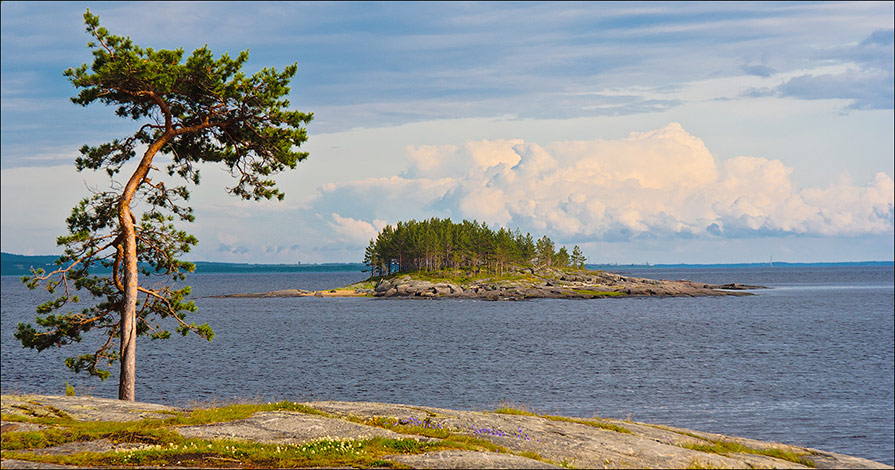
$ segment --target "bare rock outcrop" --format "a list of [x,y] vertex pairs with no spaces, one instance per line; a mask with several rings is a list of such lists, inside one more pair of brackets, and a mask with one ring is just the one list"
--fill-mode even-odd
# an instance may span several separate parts
[[603,271],[527,267],[511,269],[500,276],[482,277],[472,272],[457,271],[444,278],[431,280],[415,274],[405,274],[381,278],[372,289],[367,285],[360,287],[356,284],[337,289],[311,291],[299,289],[288,289],[266,292],[218,295],[213,297],[250,298],[293,297],[363,297],[432,299],[437,298],[462,298],[486,300],[515,300],[552,298],[559,299],[587,299],[636,296],[677,297],[752,295],[748,290],[764,288],[734,283],[715,285],[682,280],[659,280],[631,277]]
[[331,436],[337,436],[342,439],[366,439],[374,437],[399,438],[406,437],[389,430],[315,415],[291,412],[279,411],[277,412],[259,412],[246,419],[205,425],[179,427],[177,431],[184,437],[210,439],[231,439],[279,444],[297,444]]
[[[583,468],[807,468],[802,464],[758,453],[719,454],[690,449],[685,445],[703,445],[718,442],[738,443],[757,452],[775,449],[801,455],[814,462],[816,468],[879,468],[881,464],[869,460],[806,448],[669,427],[607,419],[577,419],[469,411],[461,411],[438,408],[362,402],[344,402],[328,401],[305,403],[312,407],[338,417],[373,418],[392,418],[398,421],[424,423],[428,425],[482,438],[522,455],[538,455],[551,463]],[[446,456],[421,459],[419,468],[534,468],[539,461],[531,461],[521,467],[493,467],[499,462],[478,461],[482,466],[451,466]],[[401,462],[415,467],[413,458]]]
[[377,297],[430,298],[473,298],[485,300],[515,300],[553,298],[574,299],[586,299],[627,296],[655,296],[664,297],[750,295],[746,290],[761,289],[761,286],[750,286],[733,283],[722,285],[703,284],[685,280],[659,280],[639,278],[599,271],[524,268],[518,270],[507,279],[493,279],[485,278],[464,283],[438,282],[416,279],[411,275],[403,275],[379,280],[372,294]]
[[[83,396],[25,395],[2,395],[0,402],[0,410],[5,415],[29,417],[46,417],[69,418],[81,421],[115,421],[120,422],[144,419],[162,419],[170,417],[175,413],[184,410],[163,405]],[[15,423],[20,426],[27,425],[31,423]]]
[[[873,461],[815,449],[634,422],[595,418],[582,419],[521,413],[509,414],[366,402],[319,401],[302,404],[322,413],[309,414],[292,411],[257,412],[248,418],[208,424],[170,427],[185,437],[213,440],[222,439],[281,444],[300,444],[322,438],[354,440],[376,437],[411,439],[433,443],[440,439],[401,432],[399,424],[408,424],[486,440],[499,447],[500,452],[455,449],[384,456],[385,460],[413,468],[556,468],[560,466],[584,468],[806,468],[809,463],[818,468],[892,468]],[[5,416],[51,416],[83,420],[123,421],[160,418],[181,410],[154,404],[126,402],[89,397],[27,396],[2,395],[2,406]],[[140,445],[99,439],[85,442],[72,442],[38,450],[38,454],[51,455],[128,450],[128,446]],[[76,468],[4,458],[2,468]],[[704,451],[699,448],[719,443],[738,444],[738,452]],[[26,422],[3,422],[3,434],[25,431],[13,427]],[[806,460],[781,458],[782,451]]]
[[435,282],[414,279],[410,276],[407,275],[389,279],[383,279],[379,281],[373,291],[374,295],[384,297],[429,297],[464,296],[464,289],[460,286],[454,283],[448,282]]

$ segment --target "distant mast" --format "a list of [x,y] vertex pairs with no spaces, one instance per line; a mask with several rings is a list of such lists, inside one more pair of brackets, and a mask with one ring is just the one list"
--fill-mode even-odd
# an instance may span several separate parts
[[771,254],[769,261],[769,266],[772,267],[773,267],[773,257]]

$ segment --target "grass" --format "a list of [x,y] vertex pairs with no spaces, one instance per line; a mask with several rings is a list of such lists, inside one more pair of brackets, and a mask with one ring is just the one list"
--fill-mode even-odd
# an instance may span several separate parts
[[356,418],[349,418],[349,420],[363,424],[379,427],[403,434],[418,435],[440,439],[458,449],[476,451],[483,451],[512,454],[549,463],[554,463],[533,452],[528,451],[518,452],[512,452],[505,447],[495,444],[489,440],[473,436],[455,433],[449,429],[444,428],[427,418],[423,421],[415,420],[399,420],[392,418],[377,417],[363,420]]
[[329,416],[328,414],[308,406],[287,401],[262,404],[250,403],[239,403],[215,407],[199,408],[193,409],[189,414],[183,414],[164,420],[163,423],[167,425],[193,425],[232,421],[245,419],[258,412],[273,411],[290,411],[323,416]]
[[[357,282],[337,289],[337,290],[354,292],[354,289],[374,289],[378,282],[383,279],[388,280],[406,276],[414,280],[436,283],[450,283],[465,286],[477,283],[485,283],[499,285],[503,283],[509,283],[531,287],[543,286],[546,279],[530,273],[526,268],[515,267],[501,273],[486,269],[475,271],[468,269],[443,269],[431,271],[413,271],[401,272]],[[586,295],[596,297],[623,297],[627,295],[621,292],[581,288],[575,289],[573,287],[574,292],[567,295]],[[550,268],[554,271],[571,274],[602,272],[570,267],[563,268]]]
[[393,466],[391,462],[384,461],[381,457],[394,454],[412,454],[453,447],[437,442],[421,442],[411,439],[372,438],[360,440],[319,439],[298,445],[286,444],[267,444],[225,440],[184,439],[177,442],[150,444],[133,450],[98,453],[90,452],[61,456],[40,455],[32,453],[15,453],[14,458],[60,464],[86,466],[179,466],[224,467],[232,466],[268,468],[369,466]]
[[361,419],[353,417],[348,417],[347,420],[361,424],[387,429],[402,434],[409,434],[442,439],[446,439],[451,437],[453,433],[449,430],[435,425],[428,419],[421,421],[400,420],[393,418],[378,417],[366,419]]
[[722,467],[713,466],[709,464],[706,464],[694,458],[689,464],[686,468],[694,470],[702,470],[720,468]]
[[688,436],[699,440],[709,442],[706,444],[681,444],[682,447],[703,452],[714,453],[718,454],[739,453],[762,455],[789,461],[810,467],[816,467],[813,460],[806,458],[806,454],[801,454],[777,448],[769,448],[759,449],[746,446],[735,442],[709,439],[703,436],[689,432],[660,425],[647,424],[650,426]]
[[468,271],[454,270],[441,270],[437,271],[419,271],[399,273],[386,277],[386,279],[408,275],[415,279],[438,283],[442,282],[447,283],[465,284],[487,280],[493,282],[507,281],[536,283],[541,280],[532,275],[518,272],[512,272],[501,274],[489,272],[484,270],[477,273],[473,273]]
[[44,412],[39,412],[30,407],[21,405],[12,405],[12,407],[33,418],[39,418],[48,416],[45,411],[48,411],[59,418],[66,419],[72,419],[65,412],[51,406],[42,405],[33,401],[27,402],[42,407]]
[[618,425],[595,420],[590,420],[543,414],[538,414],[519,407],[507,404],[503,404],[494,411],[494,413],[515,415],[534,416],[556,421],[568,422],[580,424],[611,431],[629,434],[633,434],[630,430]]
[[811,467],[815,467],[814,461],[806,458],[804,454],[800,454],[776,448],[757,449],[733,442],[717,440],[710,440],[708,444],[682,444],[681,446],[688,449],[719,454],[740,453],[762,455],[789,461]]
[[46,448],[74,442],[83,442],[103,439],[107,439],[117,444],[123,442],[133,443],[154,444],[162,442],[172,442],[182,440],[179,435],[156,422],[148,420],[125,422],[74,421],[60,420],[49,424],[45,418],[41,424],[47,424],[55,427],[39,431],[21,432],[8,432],[3,434],[2,441],[2,451],[20,451]]
[[367,280],[361,281],[350,284],[341,289],[374,289],[377,283],[377,280]]
[[237,404],[216,408],[200,408],[188,413],[179,413],[163,420],[144,420],[124,422],[98,421],[77,421],[68,416],[52,417],[23,417],[15,415],[3,415],[3,421],[20,422],[29,422],[53,427],[40,431],[4,433],[2,440],[2,450],[42,449],[72,442],[82,442],[107,438],[115,443],[121,442],[154,444],[179,442],[182,438],[168,427],[176,425],[196,425],[244,419],[259,411],[297,411],[307,413],[321,414],[321,412],[302,405],[286,402],[266,404]]
[[415,419],[400,420],[393,418],[387,418],[379,417],[364,419],[349,417],[348,420],[359,423],[379,427],[403,434],[419,435],[441,439],[444,444],[450,446],[449,448],[474,451],[483,451],[515,455],[556,465],[556,462],[545,458],[533,451],[511,451],[505,447],[479,437],[455,433],[428,418],[422,421]]
[[[67,416],[47,417],[25,417],[17,415],[3,415],[3,421],[29,422],[53,427],[48,429],[28,432],[5,432],[2,438],[2,457],[61,464],[90,466],[151,465],[186,465],[214,467],[239,465],[265,467],[320,466],[370,466],[382,456],[397,453],[416,453],[443,446],[438,443],[421,443],[412,439],[370,439],[357,441],[321,440],[296,446],[263,444],[221,440],[187,439],[172,430],[171,426],[206,424],[244,419],[259,411],[290,411],[320,415],[327,414],[307,406],[289,402],[279,402],[264,404],[234,404],[211,408],[198,408],[188,413],[178,413],[169,418],[123,422],[91,421],[76,421]],[[87,452],[69,455],[43,455],[28,451],[75,442],[93,441],[105,438],[114,444],[125,443],[143,444],[138,449],[97,453]]]
[[[533,284],[542,284],[543,279],[527,272],[525,268],[513,268],[501,273],[484,268],[477,271],[469,269],[443,269],[432,271],[411,271],[396,273],[386,276],[376,277],[372,280],[367,280],[352,284],[345,287],[358,288],[373,288],[380,279],[391,279],[406,275],[418,280],[426,280],[434,283],[441,282],[446,282],[463,284],[482,281],[499,282],[503,281],[526,282]],[[568,267],[564,268],[552,268],[558,271],[569,273],[590,272],[577,268]]]

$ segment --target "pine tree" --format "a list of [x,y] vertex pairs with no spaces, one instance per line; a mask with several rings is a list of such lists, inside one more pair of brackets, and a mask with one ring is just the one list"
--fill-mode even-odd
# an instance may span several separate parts
[[[52,293],[61,288],[61,295],[37,308],[39,331],[30,324],[19,324],[15,335],[24,346],[39,350],[81,341],[82,334],[92,329],[102,330],[106,340],[94,353],[67,359],[66,366],[104,379],[111,374],[100,366],[120,360],[119,399],[135,400],[136,337],[149,334],[153,339],[170,337],[158,320],[171,318],[181,335],[193,331],[210,340],[214,334],[209,326],[186,323],[185,316],[197,308],[186,299],[190,287],[178,289],[140,285],[140,275],[166,275],[176,282],[193,269],[193,264],[179,260],[198,240],[173,226],[174,219],[193,221],[192,209],[184,204],[190,193],[185,186],[170,187],[155,174],[154,158],[160,153],[171,157],[166,173],[199,184],[198,163],[221,163],[237,180],[227,192],[244,199],[283,199],[270,175],[293,168],[309,154],[295,150],[308,139],[304,126],[312,119],[312,114],[289,110],[288,85],[298,68],[294,63],[280,72],[267,68],[249,77],[240,72],[248,57],[247,51],[232,59],[227,53],[216,60],[207,46],[196,50],[184,61],[184,50],[157,50],[137,46],[127,37],[111,35],[88,10],[84,17],[94,61],[63,72],[80,92],[71,101],[84,107],[97,102],[114,107],[118,116],[142,122],[134,134],[96,146],[83,145],[75,162],[77,170],[105,171],[112,179],[137,155],[137,148],[147,147],[132,174],[124,181],[80,201],[67,220],[68,233],[56,241],[65,248],[53,272],[37,270],[24,280],[30,289],[42,284]],[[79,300],[74,291],[83,289],[99,301],[78,311],[63,312]],[[111,275],[96,275],[98,267],[111,268]],[[136,214],[134,202],[140,202],[144,212]],[[112,349],[117,338],[119,351]]]
[[537,260],[540,266],[551,267],[554,259],[554,243],[544,234],[537,242],[535,246]]
[[579,268],[585,268],[586,258],[578,245],[575,245],[572,252],[571,259],[573,266]]

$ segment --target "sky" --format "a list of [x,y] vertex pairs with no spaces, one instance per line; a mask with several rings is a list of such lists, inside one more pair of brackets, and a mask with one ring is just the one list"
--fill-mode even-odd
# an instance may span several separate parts
[[430,217],[467,219],[551,237],[558,245],[579,245],[590,263],[688,263],[892,261],[895,217],[893,86],[893,2],[622,3],[302,2],[2,2],[0,6],[2,30],[2,123],[0,146],[2,251],[23,254],[59,254],[56,237],[65,233],[65,218],[78,200],[113,183],[101,174],[75,172],[74,161],[82,144],[95,145],[132,134],[140,125],[99,104],[82,107],[69,102],[77,92],[61,71],[91,61],[82,15],[88,7],[113,34],[130,36],[139,46],[190,51],[206,45],[217,55],[250,50],[245,72],[299,63],[289,97],[293,109],[314,113],[305,146],[311,157],[276,178],[287,199],[251,203],[226,195],[234,181],[221,167],[203,166],[201,184],[191,188],[196,222],[181,226],[200,240],[186,260],[264,263],[360,262],[368,242],[387,224]]

